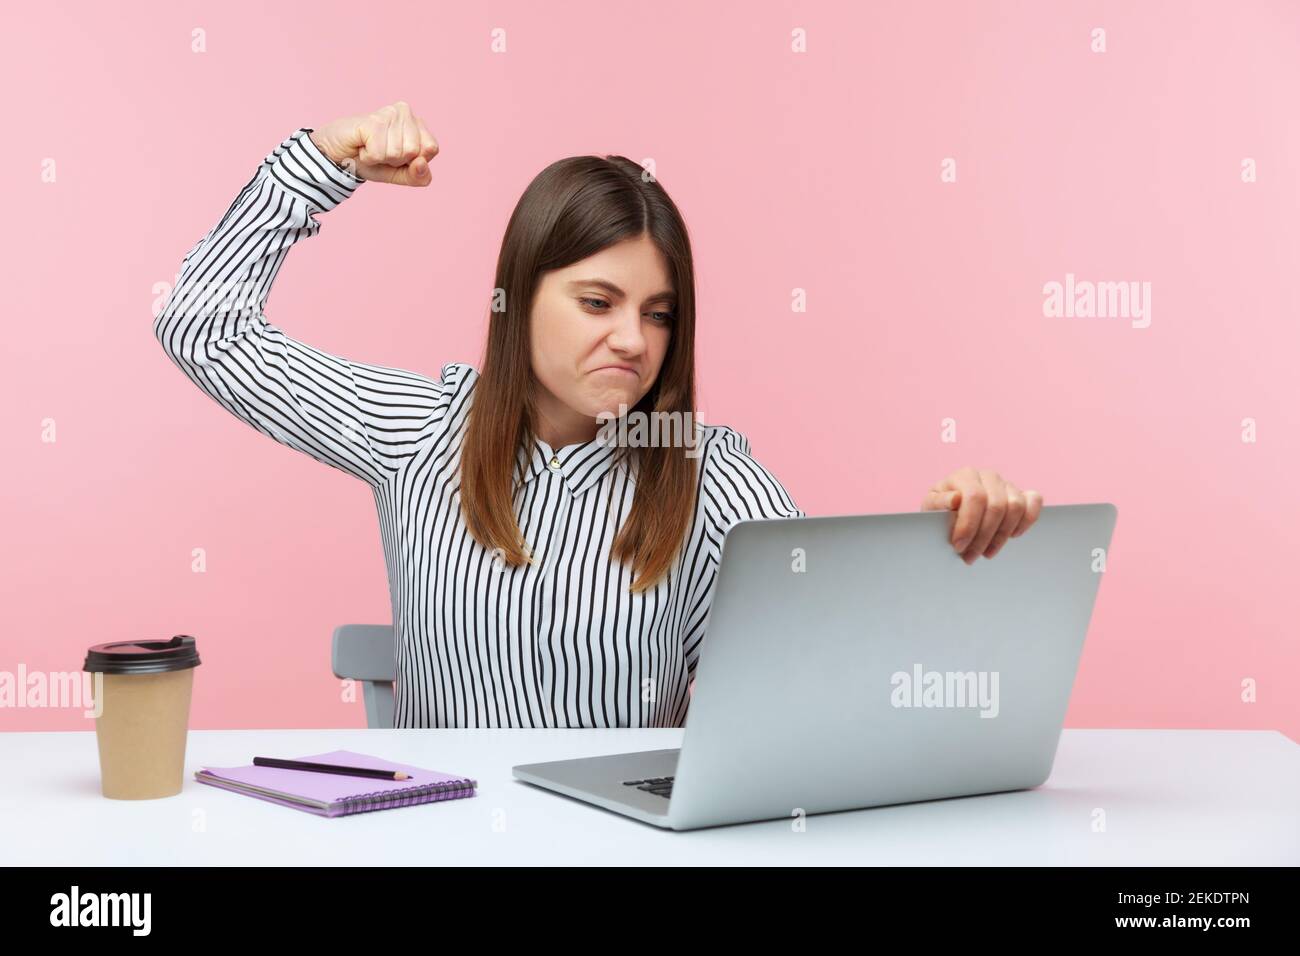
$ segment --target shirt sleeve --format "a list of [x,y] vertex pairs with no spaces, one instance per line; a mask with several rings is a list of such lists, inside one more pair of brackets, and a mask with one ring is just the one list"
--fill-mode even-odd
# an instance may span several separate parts
[[805,517],[780,481],[752,456],[749,440],[745,435],[728,426],[714,426],[716,433],[705,454],[701,488],[705,543],[715,568],[719,562],[722,547],[727,531],[739,521],[772,518]]
[[702,526],[702,545],[707,559],[694,574],[682,639],[688,674],[693,678],[707,630],[722,547],[727,531],[740,521],[770,518],[805,517],[779,480],[753,457],[747,436],[727,426],[711,426],[711,433],[703,456],[699,508]]
[[277,272],[293,244],[317,234],[321,226],[313,215],[335,209],[365,182],[332,162],[315,145],[304,126],[269,153],[217,223],[183,258],[179,281],[154,320],[154,333],[169,358],[204,392],[238,418],[278,442],[375,486],[400,468],[436,428],[448,405],[450,363],[438,383],[416,372],[348,360],[298,341],[268,322],[263,311]]

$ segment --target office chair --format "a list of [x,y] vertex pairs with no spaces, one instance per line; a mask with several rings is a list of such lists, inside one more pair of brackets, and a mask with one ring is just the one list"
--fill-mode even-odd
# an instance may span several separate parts
[[393,626],[352,624],[335,627],[332,638],[332,670],[336,677],[353,679],[363,682],[363,694],[368,728],[392,728],[394,720],[394,696],[393,683],[396,678],[396,653]]

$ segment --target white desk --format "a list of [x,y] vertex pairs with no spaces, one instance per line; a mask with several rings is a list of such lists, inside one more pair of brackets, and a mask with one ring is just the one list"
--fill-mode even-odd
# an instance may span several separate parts
[[[190,731],[184,790],[172,798],[132,802],[108,800],[99,794],[97,749],[93,732],[0,733],[0,865],[459,864],[693,864],[1300,865],[1300,746],[1278,732],[1265,731],[1065,730],[1051,778],[1036,790],[810,816],[802,833],[782,819],[675,834],[514,781],[509,768],[518,763],[679,746],[681,729],[592,730],[346,730]],[[480,784],[475,798],[328,819],[197,783],[192,773],[203,766],[244,765],[256,754],[295,756],[346,748],[474,777]],[[1105,832],[1093,831],[1094,808],[1105,810]]]

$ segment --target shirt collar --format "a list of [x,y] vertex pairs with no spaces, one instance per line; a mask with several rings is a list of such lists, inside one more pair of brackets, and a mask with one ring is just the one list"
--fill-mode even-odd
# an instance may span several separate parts
[[534,438],[531,454],[523,444],[518,450],[514,481],[525,485],[542,472],[550,472],[562,478],[565,485],[575,497],[599,483],[614,463],[618,447],[616,443],[604,441],[599,436],[584,443],[575,443],[555,449],[539,438]]

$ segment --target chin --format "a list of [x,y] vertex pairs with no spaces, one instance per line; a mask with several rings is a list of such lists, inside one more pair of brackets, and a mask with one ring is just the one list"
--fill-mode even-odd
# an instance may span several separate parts
[[587,413],[593,418],[602,413],[607,412],[617,416],[620,412],[620,405],[626,405],[629,412],[637,403],[641,396],[635,389],[607,389],[588,403]]

